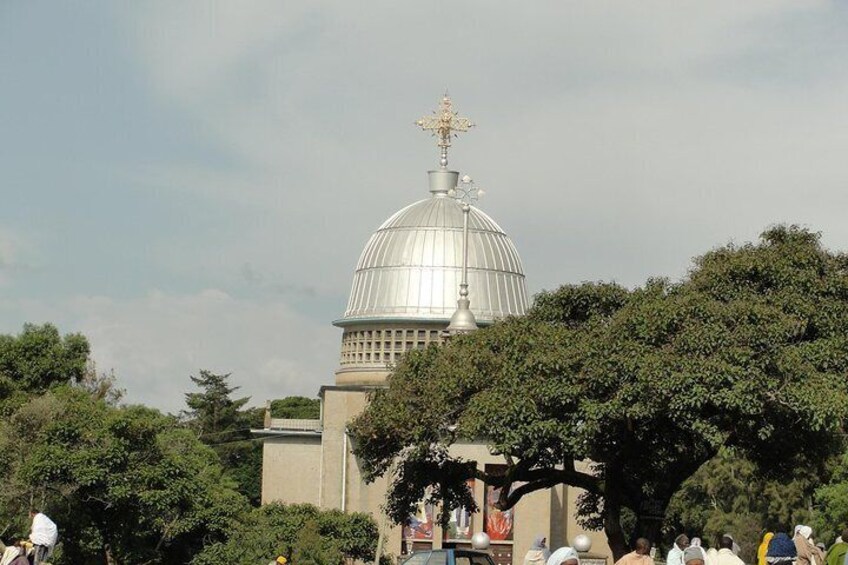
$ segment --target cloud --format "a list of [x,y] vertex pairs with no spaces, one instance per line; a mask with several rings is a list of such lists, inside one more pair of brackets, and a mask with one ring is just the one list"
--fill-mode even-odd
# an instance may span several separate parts
[[320,385],[332,382],[338,358],[339,331],[328,324],[319,324],[294,312],[283,300],[259,301],[235,298],[215,288],[189,294],[176,294],[155,290],[145,296],[124,300],[101,296],[78,296],[68,300],[49,304],[31,301],[3,302],[0,306],[7,314],[34,321],[47,320],[57,323],[63,332],[78,331],[87,336],[92,346],[92,354],[99,371],[115,370],[119,386],[127,391],[126,402],[143,403],[175,412],[185,407],[183,393],[193,389],[188,375],[196,375],[200,369],[232,374],[231,383],[241,387],[239,394],[252,397],[252,404],[261,405],[265,400],[294,394],[313,396]]
[[[719,2],[643,2],[538,2],[514,7],[461,1],[427,3],[263,2],[227,4],[155,2],[123,4],[113,9],[131,80],[120,86],[143,89],[162,119],[131,155],[109,156],[109,184],[132,186],[136,205],[146,205],[145,191],[160,205],[141,218],[136,209],[104,210],[118,219],[130,213],[137,236],[114,244],[137,268],[107,264],[97,271],[124,270],[147,278],[138,287],[163,289],[144,296],[120,296],[120,282],[103,294],[43,285],[51,300],[7,297],[0,305],[9,320],[47,320],[89,334],[102,369],[114,368],[133,399],[176,410],[191,374],[202,368],[229,373],[258,401],[279,394],[308,393],[333,380],[340,334],[321,318],[342,313],[356,260],[372,231],[396,210],[427,195],[426,171],[437,163],[437,147],[411,123],[431,111],[447,86],[459,110],[479,124],[451,147],[451,164],[488,189],[481,205],[514,239],[523,258],[531,291],[580,280],[611,279],[634,285],[653,275],[683,276],[692,256],[731,240],[748,241],[773,222],[798,222],[824,232],[827,245],[845,248],[848,232],[840,212],[848,205],[847,173],[840,150],[848,139],[846,10],[824,1]],[[0,231],[0,263],[11,266],[23,256],[14,237],[6,244]],[[150,139],[179,139],[166,160],[149,151]],[[97,74],[109,96],[111,82]]]
[[7,228],[0,227],[0,286],[5,286],[13,283],[17,275],[30,271],[33,267],[34,253],[33,246],[17,232]]
[[[241,208],[245,229],[223,248],[193,256],[210,264],[221,256],[240,256],[272,276],[308,288],[310,279],[322,281],[325,293],[346,293],[353,264],[371,231],[395,210],[426,194],[424,171],[436,161],[432,141],[409,125],[420,114],[427,114],[448,85],[460,110],[480,123],[476,131],[454,144],[451,162],[490,189],[482,204],[517,240],[534,289],[581,279],[614,278],[632,285],[653,274],[684,274],[691,256],[731,238],[751,238],[772,221],[801,221],[848,236],[829,206],[804,201],[801,187],[838,200],[846,177],[836,148],[845,141],[837,126],[848,87],[848,74],[840,63],[848,53],[839,13],[830,2],[778,2],[543,2],[511,10],[470,2],[439,2],[427,6],[382,2],[363,7],[349,3],[255,3],[239,8],[167,3],[135,5],[130,15],[131,37],[153,93],[189,116],[238,163],[229,171],[195,163],[167,166],[159,175]],[[551,262],[550,248],[568,250],[569,257]]]

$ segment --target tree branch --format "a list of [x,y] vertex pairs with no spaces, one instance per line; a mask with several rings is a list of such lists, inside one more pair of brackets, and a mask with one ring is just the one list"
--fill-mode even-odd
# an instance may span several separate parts
[[[594,494],[603,496],[604,490],[600,479],[593,475],[575,470],[573,460],[567,468],[559,469],[530,469],[531,462],[523,460],[502,475],[492,475],[479,470],[475,471],[475,476],[489,485],[501,489],[496,507],[503,511],[511,508],[524,496],[535,491],[550,488],[559,484],[563,484],[583,489]],[[524,483],[515,488],[511,488],[515,482]]]

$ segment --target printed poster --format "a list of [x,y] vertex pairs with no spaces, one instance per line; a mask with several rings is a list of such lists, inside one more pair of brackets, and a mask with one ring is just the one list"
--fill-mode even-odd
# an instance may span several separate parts
[[[489,536],[492,541],[512,541],[514,528],[514,508],[504,511],[497,509],[495,505],[500,495],[501,489],[486,484],[485,491],[484,522],[484,530]],[[486,473],[497,472],[497,467],[502,467],[504,466],[486,465]],[[513,485],[514,488],[519,485]]]
[[406,524],[403,529],[403,538],[407,540],[413,540],[432,541],[434,528],[434,505],[420,502],[415,513],[410,515]]
[[[464,507],[459,507],[452,510],[447,528],[444,533],[444,539],[448,541],[466,541],[470,540],[473,532],[472,514]],[[475,483],[474,479],[467,480],[467,486],[473,496]]]

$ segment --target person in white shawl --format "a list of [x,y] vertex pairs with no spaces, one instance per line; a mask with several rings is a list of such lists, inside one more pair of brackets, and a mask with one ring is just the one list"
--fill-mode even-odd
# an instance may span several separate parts
[[19,557],[25,554],[24,553],[19,545],[5,546],[1,541],[0,543],[0,565],[9,565]]
[[577,551],[571,547],[561,547],[553,552],[547,561],[547,565],[581,565]]
[[674,544],[671,550],[668,552],[666,560],[666,565],[684,565],[683,555],[685,549],[689,547],[690,542],[688,537],[684,534],[680,534],[675,540]]
[[707,561],[707,552],[703,547],[701,538],[697,537],[693,537],[690,544],[690,547],[695,548],[700,552],[702,560],[706,563]]
[[550,556],[550,552],[546,546],[546,538],[543,534],[536,537],[536,538],[524,558],[524,565],[546,565],[547,560]]

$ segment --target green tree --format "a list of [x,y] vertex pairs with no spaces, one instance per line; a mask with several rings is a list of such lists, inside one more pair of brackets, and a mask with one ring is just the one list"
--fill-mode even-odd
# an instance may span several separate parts
[[90,347],[85,337],[79,334],[60,335],[56,327],[50,324],[38,325],[26,324],[19,335],[0,335],[0,415],[8,415],[30,395],[39,394],[53,387],[67,383],[81,381],[86,375]]
[[115,407],[79,388],[66,386],[54,389],[27,402],[9,418],[0,422],[0,451],[6,455],[0,475],[0,509],[11,530],[21,536],[27,533],[26,507],[32,503],[43,508],[60,526],[62,550],[58,563],[185,563],[206,544],[225,538],[247,503],[225,476],[215,454],[174,418],[142,406]]
[[273,418],[304,419],[318,419],[320,416],[320,401],[317,399],[313,399],[300,396],[292,396],[274,400],[271,404],[271,414]]
[[[445,346],[408,353],[388,380],[388,387],[374,392],[365,411],[351,423],[355,452],[369,481],[392,472],[388,512],[397,523],[404,520],[422,497],[444,503],[443,508],[476,507],[464,483],[470,476],[502,488],[498,506],[508,509],[530,492],[563,483],[587,490],[579,509],[585,526],[603,528],[617,558],[629,548],[621,520],[628,511],[635,515],[634,533],[657,540],[670,500],[684,482],[724,447],[732,448],[775,477],[830,451],[837,443],[834,437],[848,413],[848,258],[822,249],[818,235],[795,227],[778,227],[764,233],[759,244],[721,247],[698,258],[688,277],[677,284],[655,279],[632,291],[613,284],[582,284],[539,294],[530,313],[454,339]],[[504,459],[505,472],[488,472],[450,453],[453,442],[483,439]],[[586,470],[578,462],[595,462]]]
[[815,490],[815,511],[812,523],[815,532],[816,538],[828,542],[834,539],[837,535],[841,535],[842,529],[848,526],[848,451],[839,458],[839,464],[835,466],[834,471],[830,481]]
[[[309,549],[317,546],[334,548],[329,554],[316,555],[316,559],[334,559],[338,556],[361,561],[373,561],[378,535],[377,526],[370,516],[360,513],[344,513],[337,510],[321,510],[309,504],[289,505],[273,503],[252,510],[230,533],[226,541],[210,545],[193,560],[193,565],[217,565],[221,563],[236,563],[265,565],[277,556],[282,555],[290,559],[297,552],[301,556]],[[314,524],[315,530],[303,535],[309,525]]]
[[226,471],[239,485],[239,490],[255,505],[259,505],[261,498],[261,481],[262,447],[261,442],[251,437],[250,428],[261,422],[261,411],[245,408],[250,399],[246,397],[233,399],[232,394],[239,389],[228,384],[229,374],[216,374],[202,369],[199,376],[190,378],[202,391],[186,393],[186,403],[189,409],[185,414],[191,427],[197,431],[201,440],[214,449]]
[[310,519],[299,533],[293,549],[293,562],[304,565],[342,565],[343,557],[333,540],[328,540],[321,536],[317,521]]
[[[667,542],[670,547],[673,536],[682,531],[701,536],[710,543],[726,532],[732,532],[742,549],[740,556],[748,563],[755,562],[759,540],[766,531],[791,531],[793,524],[814,524],[813,498],[815,490],[829,474],[831,465],[800,465],[779,479],[766,477],[751,461],[728,449],[721,449],[718,455],[699,469],[693,476],[686,480],[670,502],[666,519]],[[817,538],[822,539],[817,528]]]
[[201,436],[215,442],[225,441],[234,435],[238,437],[248,425],[250,417],[243,412],[244,406],[251,400],[248,396],[232,400],[231,395],[240,387],[233,387],[228,384],[229,374],[216,374],[206,370],[201,370],[199,376],[190,376],[190,380],[203,391],[186,393],[186,403],[189,409],[186,413],[192,425],[197,428]]

